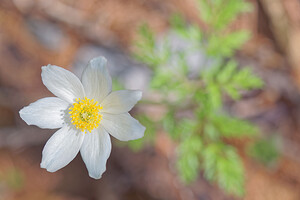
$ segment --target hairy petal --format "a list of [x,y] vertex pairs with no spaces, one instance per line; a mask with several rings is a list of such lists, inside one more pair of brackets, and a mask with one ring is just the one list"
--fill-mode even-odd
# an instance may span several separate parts
[[130,111],[137,102],[138,101],[142,98],[142,92],[137,90],[119,90],[121,91],[116,91],[112,92],[105,98],[101,104],[101,106],[104,108],[100,111],[103,112],[105,112],[113,114],[119,114],[124,113]]
[[113,114],[103,113],[103,118],[101,122],[104,127],[108,132],[109,133],[116,138],[122,141],[125,141],[138,139],[144,136],[145,127],[143,126],[135,119],[128,113],[118,114]]
[[94,99],[101,103],[104,98],[111,92],[112,88],[112,81],[107,68],[106,66],[107,60],[103,57],[98,57],[89,61],[88,65],[83,73],[82,78],[82,83],[84,87],[86,94],[88,98]]
[[85,134],[85,138],[81,148],[80,151],[82,158],[88,170],[89,174],[89,176],[95,179],[100,179],[103,173],[106,169],[106,163],[111,151],[111,144],[110,137],[106,130],[101,126],[97,129],[95,129],[90,133]]
[[84,139],[85,134],[81,132],[66,125],[54,133],[50,139],[47,142],[43,150],[42,155],[42,161],[40,165],[42,169],[43,168],[50,172],[54,172],[64,167],[72,161],[76,156],[80,149]]
[[85,96],[84,89],[79,79],[74,74],[69,71],[57,66],[51,65],[47,65],[49,66],[43,66],[42,69],[42,80],[44,84],[53,94],[69,103],[73,103],[76,98],[82,98]]
[[35,125],[41,128],[46,128],[53,129],[60,128],[63,126],[64,120],[63,118],[64,112],[68,107],[69,104],[67,102],[56,97],[46,97],[48,98],[43,98],[36,101],[36,102],[32,103],[28,106],[25,107],[19,111],[20,117],[29,125]]

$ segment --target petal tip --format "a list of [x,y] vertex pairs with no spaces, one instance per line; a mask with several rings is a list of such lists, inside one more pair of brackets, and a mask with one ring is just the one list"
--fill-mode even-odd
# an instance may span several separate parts
[[139,138],[136,139],[138,139],[144,137],[145,132],[146,128],[145,126],[144,128],[144,126],[140,124],[141,127],[140,130],[141,133]]
[[89,173],[89,176],[94,179],[101,179],[102,177],[102,173],[97,175],[95,174],[93,174]]
[[100,57],[96,57],[90,60],[95,60],[103,62],[107,62],[107,59],[103,56],[98,56]]
[[28,125],[32,125],[33,124],[29,122],[26,117],[26,108],[28,107],[26,107],[22,108],[19,112],[19,115],[22,120]]
[[103,174],[106,170],[106,164],[103,169],[98,172],[94,171],[95,172],[89,172],[89,176],[92,178],[97,179],[101,179]]
[[146,130],[145,126],[144,126],[137,120],[136,120],[138,125],[136,131],[136,137],[130,140],[134,140],[139,139],[144,137],[145,131]]
[[49,64],[41,67],[42,71],[44,71],[51,67],[51,64]]
[[102,56],[94,58],[89,61],[91,67],[105,67],[107,63],[107,59],[105,57]]
[[24,113],[24,108],[26,107],[23,107],[23,108],[19,110],[19,114],[22,119],[21,115]]
[[42,161],[40,164],[40,168],[45,169],[48,171],[46,163]]
[[136,93],[138,101],[140,101],[142,98],[142,91],[140,90],[136,90]]

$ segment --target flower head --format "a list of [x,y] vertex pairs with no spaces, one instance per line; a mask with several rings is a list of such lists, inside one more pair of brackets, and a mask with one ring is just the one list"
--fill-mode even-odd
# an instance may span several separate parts
[[106,163],[111,151],[111,143],[109,134],[122,141],[134,140],[143,137],[145,128],[127,112],[142,98],[142,91],[130,90],[111,91],[112,85],[112,81],[110,76],[106,67],[106,60],[103,56],[91,60],[82,75],[81,81],[72,73],[60,67],[50,65],[42,67],[42,80],[44,84],[56,97],[47,97],[39,100],[20,110],[20,117],[29,125],[35,125],[41,128],[55,129],[60,128],[50,138],[43,149],[41,167],[46,169],[50,172],[54,172],[64,167],[74,159],[79,151],[91,177],[97,179],[101,178],[102,174],[106,169]]

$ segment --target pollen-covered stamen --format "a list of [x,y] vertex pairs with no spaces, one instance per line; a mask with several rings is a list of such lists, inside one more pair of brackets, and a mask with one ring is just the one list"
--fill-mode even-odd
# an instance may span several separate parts
[[103,116],[99,114],[99,112],[102,108],[98,103],[98,102],[93,99],[89,99],[86,97],[84,99],[80,99],[80,98],[76,99],[76,103],[73,103],[73,106],[69,108],[70,112],[69,112],[72,124],[74,124],[76,128],[86,133],[87,131],[90,132],[94,129],[98,127]]

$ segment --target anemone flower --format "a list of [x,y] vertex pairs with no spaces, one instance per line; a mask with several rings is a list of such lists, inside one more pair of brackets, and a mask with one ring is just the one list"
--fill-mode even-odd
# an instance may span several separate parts
[[43,98],[20,110],[20,117],[29,125],[35,125],[41,128],[52,129],[58,129],[47,142],[42,153],[42,161],[40,166],[50,172],[54,172],[64,167],[74,159],[79,151],[86,166],[90,177],[97,179],[101,178],[102,174],[106,169],[106,163],[111,151],[111,142],[109,134],[122,141],[134,140],[143,137],[145,129],[141,124],[128,113],[142,96],[142,92],[134,90],[122,90],[112,92],[112,81],[106,66],[107,60],[103,57],[99,57],[91,60],[84,71],[81,80],[69,71],[54,65],[43,66],[41,75],[43,83],[56,97],[49,97]]

